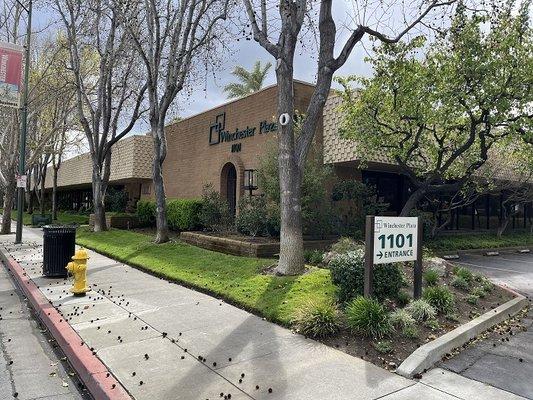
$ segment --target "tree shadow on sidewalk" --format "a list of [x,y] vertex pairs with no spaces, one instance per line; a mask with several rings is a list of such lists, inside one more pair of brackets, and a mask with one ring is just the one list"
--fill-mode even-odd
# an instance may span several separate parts
[[[211,378],[211,374],[205,374],[206,367],[230,382],[238,388],[253,397],[253,391],[258,384],[260,391],[266,391],[271,387],[278,398],[284,398],[287,390],[286,372],[283,364],[279,358],[285,336],[280,336],[281,329],[273,323],[265,322],[250,314],[212,349],[206,354],[197,354],[193,356],[201,355],[208,360],[204,363],[198,360],[198,365],[190,371],[176,383],[177,391],[182,384],[191,380],[204,379],[200,382],[201,386],[206,385]],[[255,369],[253,360],[257,360],[261,366],[261,357],[268,357],[268,361],[263,365],[268,365],[268,372],[256,374],[252,371],[241,370],[236,367],[240,364],[248,364],[248,368]],[[266,298],[265,294],[280,286],[278,280],[273,276],[257,303],[264,301]],[[271,376],[274,383],[268,382],[250,382],[252,375]],[[224,360],[233,360],[221,365],[217,364],[218,369],[212,364],[216,361],[214,357]],[[278,297],[276,302],[278,306],[282,305],[285,298],[284,294]],[[283,293],[285,294],[290,290],[289,286]],[[258,331],[258,326],[262,328],[261,332]],[[241,377],[241,373],[245,373],[245,377]],[[291,287],[294,280],[290,280]],[[238,383],[241,378],[243,383]],[[270,303],[273,298],[269,297]],[[242,354],[242,359],[238,358]]]

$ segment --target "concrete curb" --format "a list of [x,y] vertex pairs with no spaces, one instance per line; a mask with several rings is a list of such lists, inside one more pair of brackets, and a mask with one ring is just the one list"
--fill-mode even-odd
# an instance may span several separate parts
[[516,251],[524,249],[532,250],[532,246],[528,245],[522,246],[511,246],[503,247],[485,248],[457,250],[451,251],[445,252],[447,251],[436,251],[435,255],[442,258],[444,255],[448,255],[455,254],[460,256],[462,255],[483,253],[491,251],[501,252],[504,251]]
[[14,259],[0,251],[0,257],[7,267],[36,312],[37,316],[47,328],[88,390],[95,399],[102,400],[131,400],[132,398],[118,380],[110,373],[105,365],[97,358],[74,330],[48,301],[33,281],[29,278],[24,270]]
[[528,300],[522,295],[516,294],[517,297],[461,326],[430,342],[420,347],[402,362],[396,371],[400,375],[410,378],[431,368],[437,362],[441,360],[444,355],[463,345],[481,333],[515,314],[528,305]]

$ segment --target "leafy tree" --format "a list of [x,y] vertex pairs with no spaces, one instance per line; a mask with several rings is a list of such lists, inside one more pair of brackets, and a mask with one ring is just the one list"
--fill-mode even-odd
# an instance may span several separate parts
[[[529,0],[522,3],[518,15],[512,12],[515,1],[508,1],[504,7],[494,7],[491,14],[469,13],[464,6],[458,7],[449,32],[442,38],[431,44],[423,56],[425,41],[421,36],[409,42],[393,45],[385,44],[378,47],[371,61],[375,71],[373,78],[349,78],[341,81],[345,87],[342,110],[345,114],[343,130],[346,136],[356,140],[362,159],[370,159],[378,152],[385,152],[410,180],[414,188],[401,213],[406,216],[425,196],[457,193],[486,162],[492,148],[500,142],[521,132],[531,124],[531,111],[533,72],[533,62],[531,52],[531,29],[529,25]],[[359,82],[361,87],[357,90],[350,86],[351,81]]]
[[[444,1],[435,0],[410,2],[409,8],[395,1],[363,2],[354,1],[354,10],[353,20],[358,22],[351,28],[345,43],[340,43],[336,22],[333,17],[333,0],[323,0],[319,2],[311,0],[243,0],[248,19],[247,25],[252,31],[248,34],[276,60],[277,100],[277,115],[287,123],[281,124],[278,136],[279,156],[280,211],[281,217],[280,252],[276,273],[284,275],[294,275],[304,272],[304,260],[302,226],[302,178],[306,163],[306,159],[322,116],[325,103],[330,91],[334,73],[345,64],[355,47],[365,36],[374,37],[386,43],[397,42],[408,33],[435,9],[452,4],[456,0]],[[294,130],[295,125],[290,117],[295,114],[294,81],[294,60],[298,45],[303,47],[306,36],[311,32],[318,50],[313,54],[316,61],[316,84],[307,107],[304,111],[305,116],[302,122],[302,134],[296,139]],[[394,32],[396,27],[383,26],[383,20],[390,20],[395,13],[403,15],[402,27],[389,37],[386,32]]]
[[261,61],[256,61],[251,71],[246,70],[243,66],[236,66],[232,74],[240,81],[237,83],[231,83],[225,86],[224,91],[228,93],[228,98],[237,98],[245,96],[258,91],[262,88],[266,77],[269,71],[272,66],[272,62],[268,62],[263,66],[261,65]]

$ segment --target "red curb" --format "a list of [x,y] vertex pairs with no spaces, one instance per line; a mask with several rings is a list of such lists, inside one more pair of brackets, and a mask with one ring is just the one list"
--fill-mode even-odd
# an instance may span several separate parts
[[42,321],[56,341],[88,390],[96,400],[133,400],[125,388],[111,374],[107,368],[91,351],[76,332],[50,303],[32,280],[28,278],[23,268],[11,257],[2,254],[7,266],[37,313],[38,318]]

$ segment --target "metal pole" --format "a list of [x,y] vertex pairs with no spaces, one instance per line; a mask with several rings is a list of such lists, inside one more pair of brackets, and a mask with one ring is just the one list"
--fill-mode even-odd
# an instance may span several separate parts
[[[19,176],[25,175],[26,169],[25,163],[26,149],[27,124],[28,104],[28,84],[29,76],[30,54],[31,33],[32,17],[32,0],[29,0],[29,5],[27,10],[28,14],[27,31],[26,39],[25,60],[24,82],[23,97],[23,106],[21,112],[20,154],[19,155]],[[15,243],[21,243],[22,241],[23,216],[25,187],[18,187],[17,214],[17,222]]]
[[422,294],[422,285],[423,263],[423,222],[421,217],[418,217],[417,223],[418,227],[417,238],[417,258],[414,265],[414,299],[419,299]]
[[373,261],[374,247],[374,225],[375,216],[366,216],[365,237],[365,258],[364,281],[364,297],[371,298],[373,291],[373,271],[374,265]]

